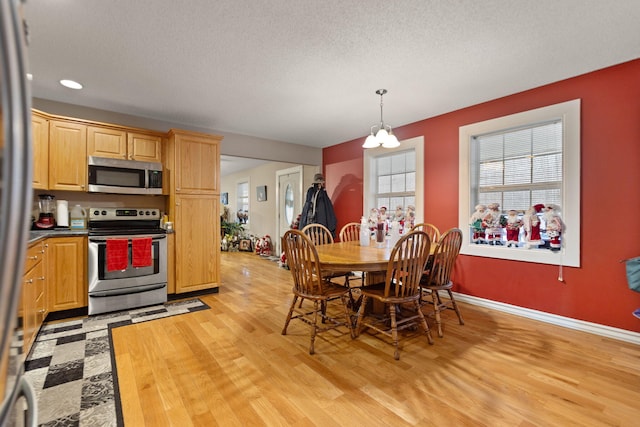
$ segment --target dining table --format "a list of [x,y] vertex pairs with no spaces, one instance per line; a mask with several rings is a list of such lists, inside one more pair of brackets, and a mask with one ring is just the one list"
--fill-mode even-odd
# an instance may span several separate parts
[[[361,246],[359,241],[344,241],[320,245],[316,246],[321,270],[328,272],[355,271],[369,273],[377,273],[386,272],[392,248],[385,244],[383,247],[379,247],[373,242],[368,246]],[[374,276],[368,274],[365,276]],[[373,282],[367,281],[369,284]]]
[[[363,280],[363,286],[379,283],[385,281],[389,260],[393,247],[387,241],[383,243],[378,243],[373,240],[369,246],[361,246],[359,241],[345,241],[319,245],[315,246],[317,252],[321,270],[328,273],[349,271],[366,273]],[[384,310],[384,306],[376,301],[372,301],[373,305],[373,312],[379,313]],[[432,255],[437,245],[433,243],[430,248],[430,253]]]

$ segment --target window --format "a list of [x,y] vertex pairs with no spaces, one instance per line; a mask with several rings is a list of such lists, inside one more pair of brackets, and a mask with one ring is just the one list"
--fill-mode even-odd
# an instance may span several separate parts
[[414,206],[416,216],[415,223],[422,222],[423,194],[423,172],[424,158],[423,137],[417,137],[408,140],[402,141],[400,147],[393,149],[380,148],[366,149],[364,157],[364,215],[367,216],[372,208],[387,207],[388,214],[393,214],[397,206],[402,206],[406,213],[407,206]]
[[[575,100],[538,109],[461,127],[459,135],[460,153],[460,192],[459,225],[465,237],[461,253],[472,255],[572,266],[579,266],[580,242],[579,238],[580,222],[580,100]],[[487,246],[473,234],[469,222],[477,204],[488,206],[493,203],[499,203],[501,215],[506,217],[508,210],[516,210],[519,217],[534,204],[554,204],[560,207],[564,228],[562,234],[562,245],[559,251],[525,245],[521,229],[518,244],[507,246],[504,233]]]
[[243,223],[248,223],[249,207],[249,181],[244,181],[237,184],[237,214],[238,222]]

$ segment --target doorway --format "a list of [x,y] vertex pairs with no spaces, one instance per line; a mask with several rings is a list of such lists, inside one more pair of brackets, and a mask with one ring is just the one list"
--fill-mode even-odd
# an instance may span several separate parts
[[281,245],[281,238],[290,227],[292,223],[301,212],[304,198],[303,191],[303,165],[276,171],[276,195],[277,201],[276,224],[276,235],[277,237],[273,243],[276,250],[276,254],[280,254],[282,250]]

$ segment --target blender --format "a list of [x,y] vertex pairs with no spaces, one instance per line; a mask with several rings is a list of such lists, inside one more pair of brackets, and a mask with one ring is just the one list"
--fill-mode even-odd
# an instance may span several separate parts
[[35,224],[37,228],[42,229],[46,229],[53,228],[55,224],[54,214],[55,198],[53,195],[43,194],[39,196],[39,211],[40,211],[38,219]]

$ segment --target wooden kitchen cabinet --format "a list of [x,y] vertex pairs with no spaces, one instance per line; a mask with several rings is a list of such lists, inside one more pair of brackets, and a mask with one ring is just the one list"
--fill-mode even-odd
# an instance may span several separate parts
[[175,293],[181,293],[218,287],[220,282],[219,201],[219,196],[181,195],[175,198],[175,219],[174,223],[175,235]]
[[48,189],[49,181],[49,120],[37,111],[32,111],[32,129],[33,169],[33,176],[32,185],[34,189]]
[[219,144],[223,137],[172,129],[169,132],[168,155],[171,184],[171,191],[183,194],[220,194],[220,176],[219,172],[220,158],[220,151]]
[[175,277],[175,293],[181,293],[219,287],[220,277],[220,238],[219,203],[220,161],[219,144],[223,137],[173,129],[169,131],[164,164],[169,176],[169,195],[167,209],[170,219],[174,222],[175,238],[174,250],[169,253],[169,261],[174,263],[173,273]]
[[162,137],[158,135],[139,132],[131,132],[124,129],[118,129],[109,127],[95,126],[87,126],[87,155],[92,156],[154,162],[162,162]]
[[86,191],[87,173],[87,125],[70,121],[49,120],[49,190]]
[[47,239],[47,290],[48,308],[51,312],[83,307],[88,305],[87,272],[87,241],[85,236],[75,237],[56,237]]
[[22,301],[23,335],[23,349],[25,353],[29,352],[37,334],[48,312],[47,310],[45,285],[46,277],[45,249],[43,242],[38,242],[28,247],[25,265],[25,272],[23,278]]
[[132,160],[155,162],[162,162],[162,144],[163,138],[157,135],[132,132],[127,132],[127,146],[128,158]]

